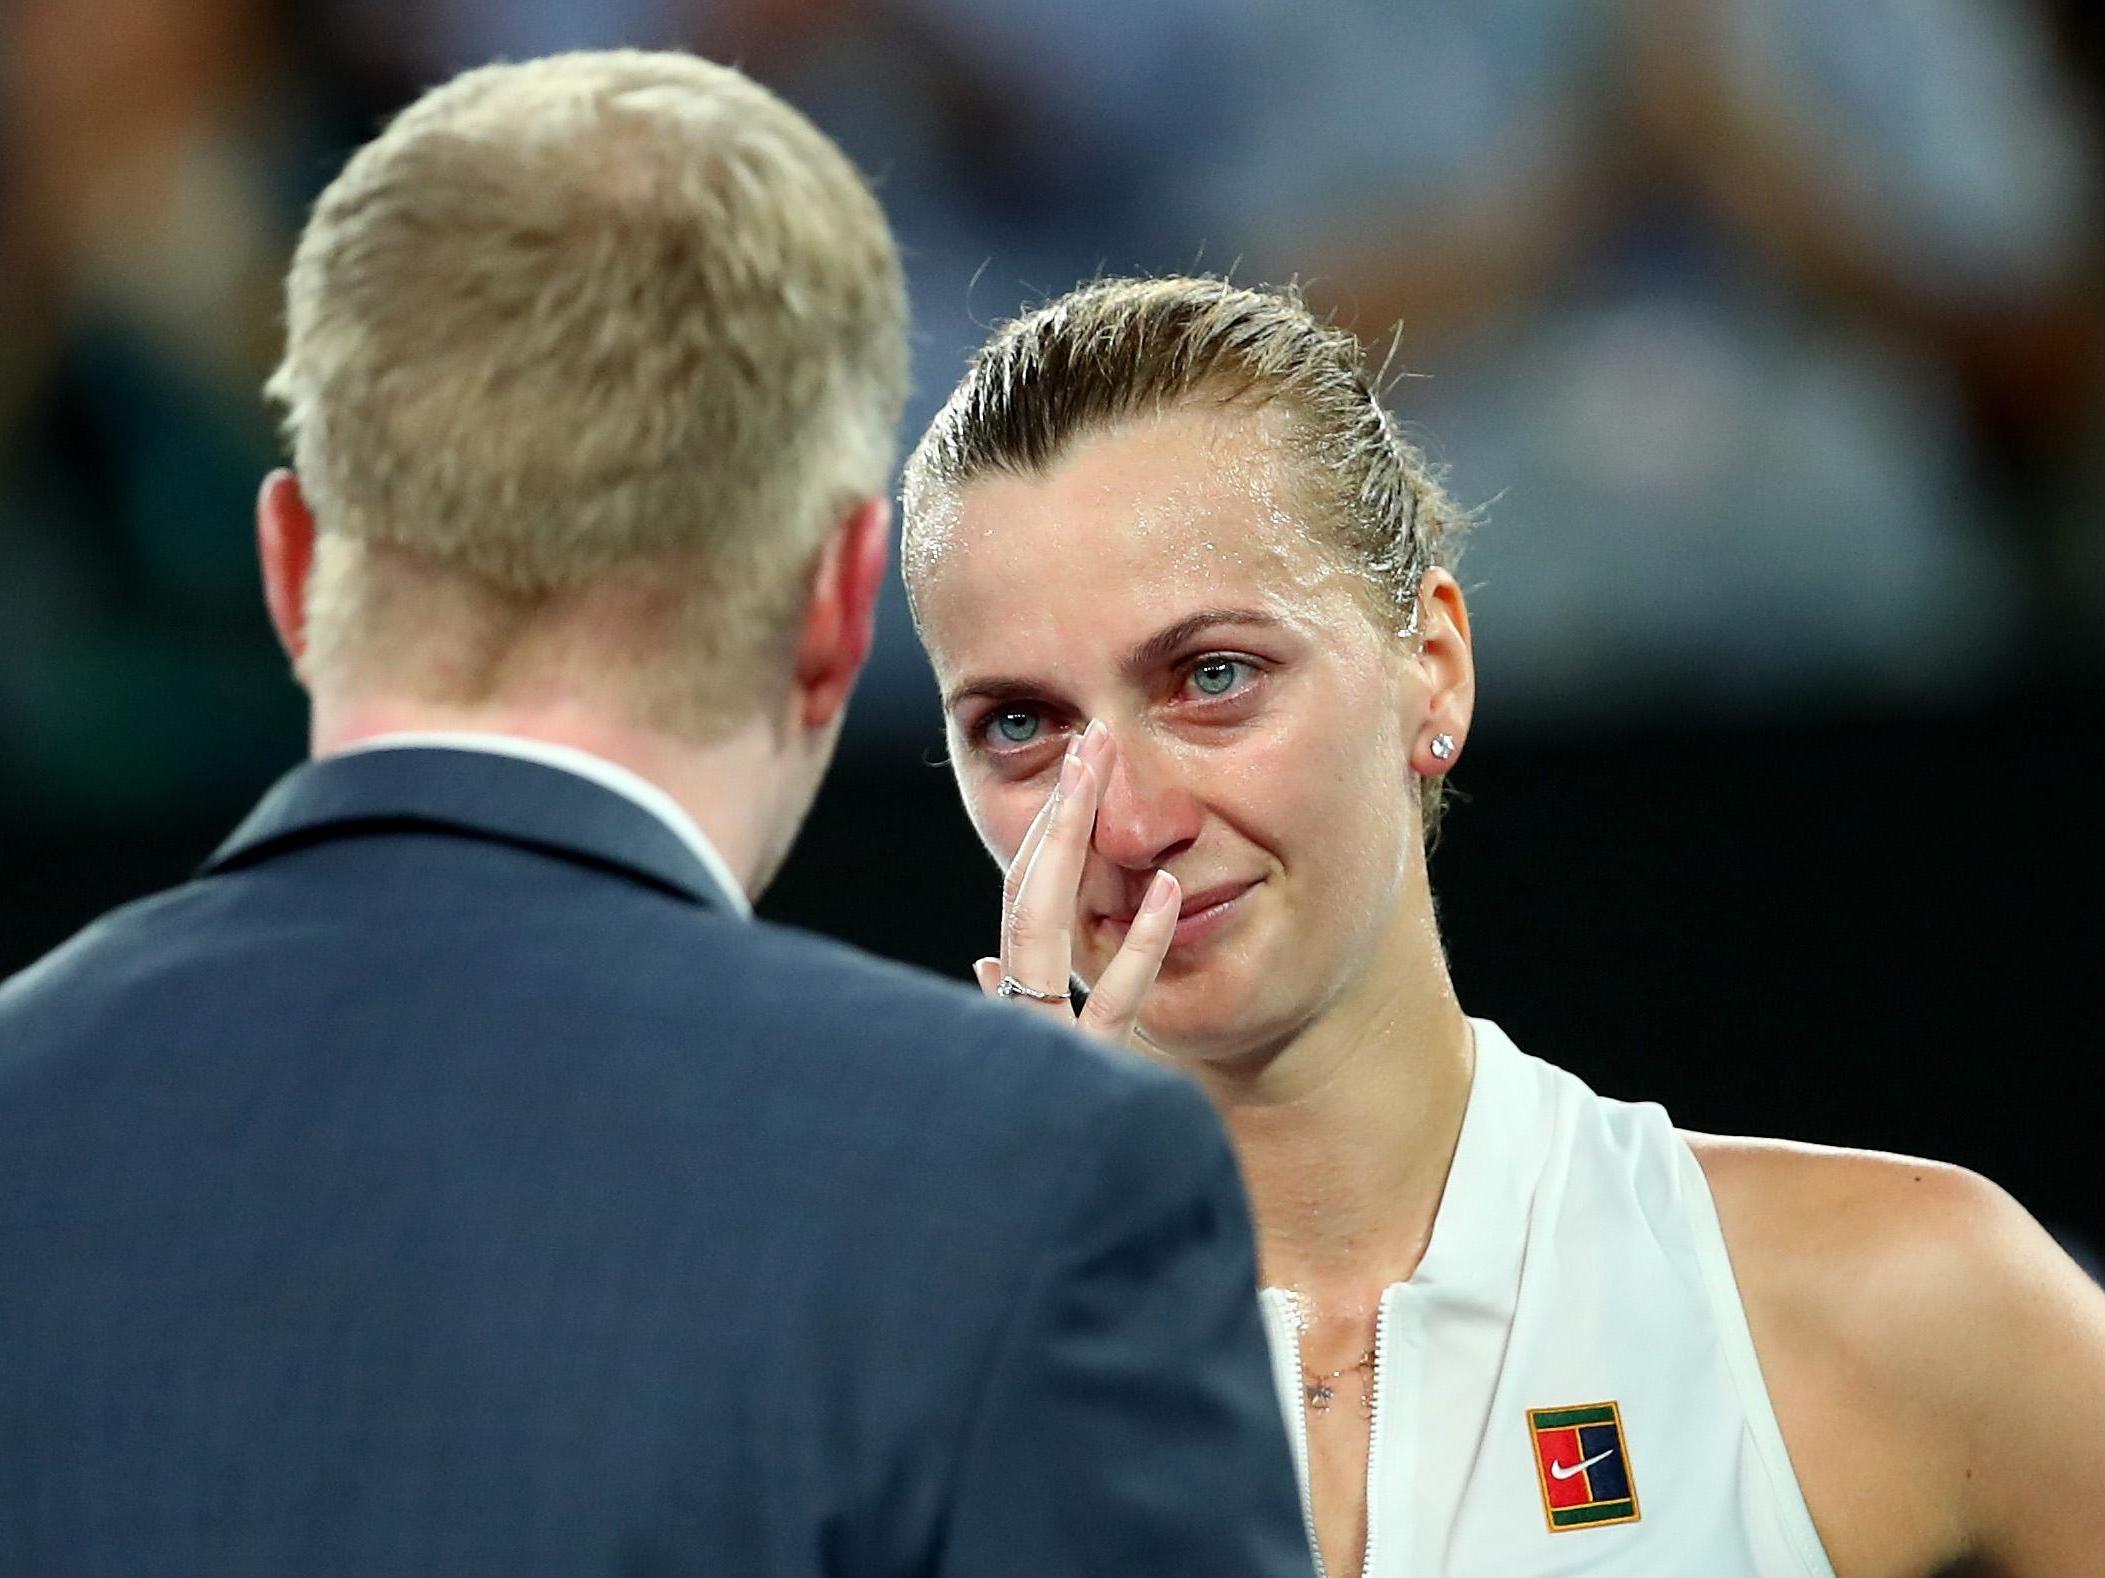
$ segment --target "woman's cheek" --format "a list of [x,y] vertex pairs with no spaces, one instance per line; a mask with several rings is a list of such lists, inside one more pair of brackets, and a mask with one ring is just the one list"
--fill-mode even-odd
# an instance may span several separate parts
[[1393,765],[1383,762],[1383,744],[1344,716],[1307,720],[1308,726],[1285,733],[1251,758],[1250,802],[1255,821],[1275,835],[1278,851],[1305,874],[1317,875],[1341,899],[1363,887],[1382,888],[1379,870],[1398,848],[1407,784],[1395,783]]
[[1011,839],[1004,819],[1000,814],[1000,795],[992,793],[983,785],[975,787],[967,784],[963,796],[968,818],[982,845],[999,866],[1005,871],[1021,841],[1020,831]]
[[1266,733],[1251,740],[1238,765],[1238,775],[1253,807],[1270,811],[1266,820],[1285,819],[1278,831],[1291,832],[1309,808],[1320,805],[1336,790],[1341,772],[1349,769],[1338,739],[1321,729],[1295,729]]
[[966,805],[969,819],[987,851],[1006,872],[1045,801],[1045,790],[1035,783],[984,782],[966,791]]

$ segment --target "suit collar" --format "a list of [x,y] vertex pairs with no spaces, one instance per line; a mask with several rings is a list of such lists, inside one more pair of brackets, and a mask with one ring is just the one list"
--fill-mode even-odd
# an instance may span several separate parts
[[701,904],[743,912],[692,848],[666,823],[626,796],[559,766],[486,751],[431,747],[358,751],[309,762],[282,778],[205,866],[207,874],[254,863],[291,848],[379,826],[420,827],[511,843],[605,868]]
[[537,738],[488,731],[446,730],[395,732],[368,738],[348,749],[358,750],[435,747],[487,752],[541,763],[576,774],[621,794],[665,823],[700,859],[716,887],[744,917],[752,910],[742,885],[710,838],[667,791],[617,762],[576,747]]

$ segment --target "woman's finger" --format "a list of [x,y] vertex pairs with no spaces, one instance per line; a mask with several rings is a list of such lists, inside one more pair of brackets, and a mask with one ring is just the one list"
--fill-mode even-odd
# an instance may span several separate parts
[[1004,875],[1002,906],[1002,924],[1005,932],[1009,914],[1014,908],[1024,875],[1060,802],[1058,789],[1049,795],[1029,826]]
[[985,957],[975,961],[973,968],[974,977],[982,991],[990,997],[998,995],[998,987],[1001,974],[1000,959],[992,957]]
[[1072,968],[1074,899],[1093,821],[1096,799],[1093,774],[1077,757],[1064,763],[1057,801],[1045,831],[1017,887],[1015,902],[1007,909],[1002,940],[1002,968],[1008,978],[1042,996],[1018,999],[1055,1013],[1072,1023],[1072,1008],[1062,995],[1068,991]]
[[1090,1034],[1119,1043],[1127,1042],[1136,1027],[1143,1004],[1156,979],[1171,942],[1180,907],[1181,893],[1177,880],[1166,870],[1158,870],[1151,880],[1122,946],[1098,979],[1079,1017],[1079,1026]]
[[[1062,764],[1059,785],[1035,849],[1031,852],[1005,916],[1002,961],[1005,972],[1025,987],[1054,998],[1068,991],[1072,968],[1074,915],[1082,871],[1087,858],[1102,781],[1097,769],[1108,733],[1094,723]],[[1063,1000],[1033,1004],[1064,1014],[1072,1013]]]

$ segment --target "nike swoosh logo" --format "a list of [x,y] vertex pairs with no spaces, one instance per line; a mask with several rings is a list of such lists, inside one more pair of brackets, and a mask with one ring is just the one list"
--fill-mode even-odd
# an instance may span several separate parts
[[1550,1465],[1550,1474],[1557,1480],[1566,1480],[1613,1454],[1616,1449],[1612,1447],[1569,1467],[1554,1459]]

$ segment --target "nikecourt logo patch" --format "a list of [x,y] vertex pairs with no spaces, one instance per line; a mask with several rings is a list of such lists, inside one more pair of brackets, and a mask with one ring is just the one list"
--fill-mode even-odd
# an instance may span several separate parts
[[1612,1401],[1594,1404],[1529,1410],[1528,1419],[1545,1513],[1552,1532],[1638,1521],[1640,1513],[1618,1405]]
[[1550,1465],[1550,1471],[1553,1478],[1559,1480],[1572,1478],[1582,1471],[1612,1455],[1616,1449],[1610,1448],[1567,1468],[1559,1461],[1553,1461]]

